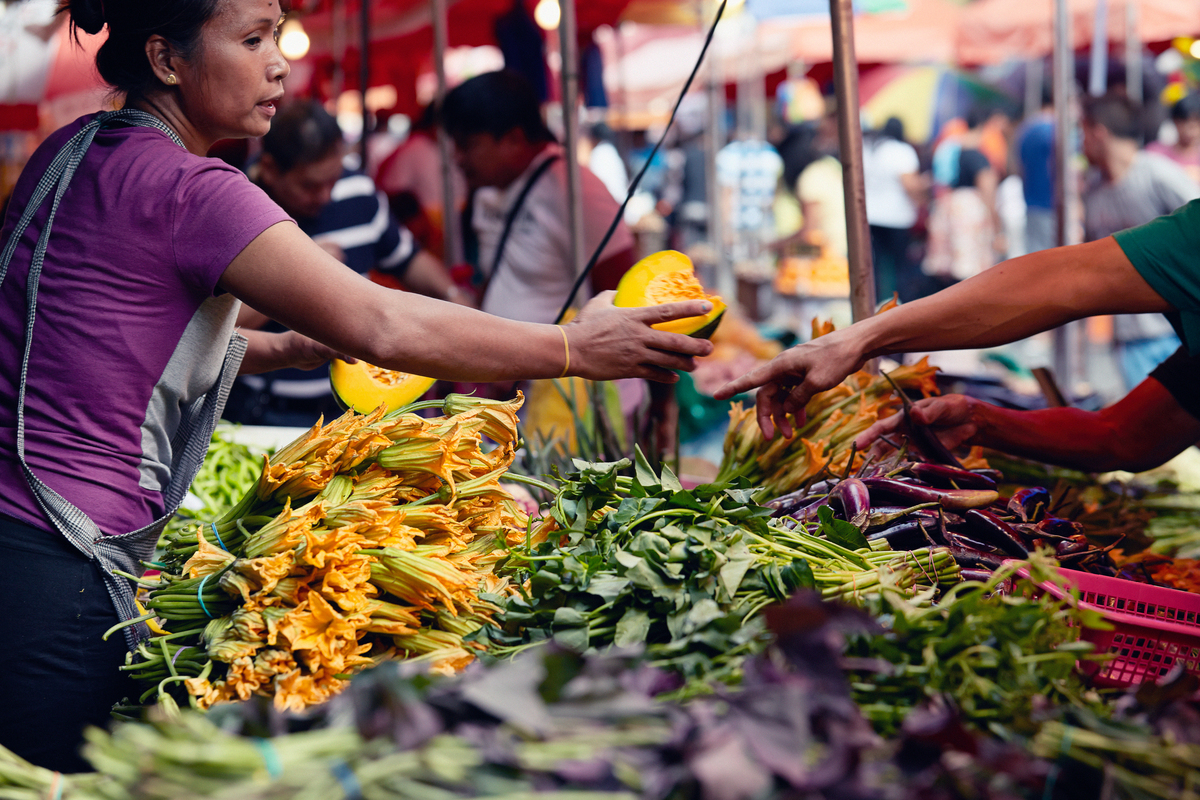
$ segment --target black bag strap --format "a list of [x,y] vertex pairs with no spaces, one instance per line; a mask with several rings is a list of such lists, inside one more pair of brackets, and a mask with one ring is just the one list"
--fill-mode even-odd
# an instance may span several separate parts
[[516,220],[531,190],[538,181],[560,157],[558,154],[552,154],[541,163],[530,175],[506,215],[503,228],[498,242],[491,269],[485,276],[480,295],[480,302],[481,306],[489,288],[500,268],[507,243]]

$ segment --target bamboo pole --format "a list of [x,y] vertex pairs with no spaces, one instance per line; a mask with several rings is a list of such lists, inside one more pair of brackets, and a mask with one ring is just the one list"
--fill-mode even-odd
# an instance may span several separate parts
[[833,45],[833,62],[847,227],[851,308],[853,321],[858,321],[872,316],[875,311],[875,290],[870,236],[866,213],[863,165],[863,143],[859,109],[858,70],[855,53],[852,0],[830,0],[830,9]]
[[567,186],[570,229],[570,256],[573,275],[578,275],[584,266],[583,216],[580,168],[577,156],[579,131],[577,109],[579,78],[579,64],[575,0],[560,0],[561,17],[558,29],[561,59],[560,73],[565,155],[567,171]]
[[[454,187],[452,143],[444,127],[440,123],[437,127],[438,152],[441,164],[443,251],[443,258],[446,264],[453,265],[463,261],[462,244],[459,234],[459,224]],[[441,109],[447,90],[447,81],[445,69],[445,56],[448,45],[448,21],[446,0],[431,0],[434,38],[434,61],[437,84],[434,108]]]

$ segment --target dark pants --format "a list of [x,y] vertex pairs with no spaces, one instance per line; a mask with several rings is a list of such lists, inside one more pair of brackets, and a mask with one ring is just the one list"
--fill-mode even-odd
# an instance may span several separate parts
[[118,619],[99,568],[57,533],[48,533],[0,516],[0,744],[38,766],[63,772],[91,771],[80,752],[84,727],[107,725],[112,705],[126,697],[137,699],[137,685],[117,669],[125,661],[126,643],[122,632],[114,633],[106,643],[101,637]]

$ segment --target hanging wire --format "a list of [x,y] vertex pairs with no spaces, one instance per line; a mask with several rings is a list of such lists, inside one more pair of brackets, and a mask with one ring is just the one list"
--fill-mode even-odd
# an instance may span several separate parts
[[681,91],[662,134],[654,146],[649,156],[630,184],[626,196],[604,236],[578,277],[555,320],[555,324],[560,323],[568,312],[582,286],[599,260],[601,255],[624,216],[626,208],[636,191],[642,179],[669,133],[681,104],[699,71],[727,4],[727,0],[721,0],[697,60]]

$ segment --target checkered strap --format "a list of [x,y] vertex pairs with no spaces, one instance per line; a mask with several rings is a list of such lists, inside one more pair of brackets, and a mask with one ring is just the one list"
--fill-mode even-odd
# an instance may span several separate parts
[[[28,466],[25,453],[25,401],[28,367],[34,330],[39,280],[54,218],[63,195],[97,132],[102,128],[120,125],[153,127],[167,134],[180,147],[185,146],[177,134],[158,118],[133,108],[100,114],[65,144],[45,171],[0,256],[0,281],[2,285],[18,242],[38,210],[53,193],[50,211],[36,243],[27,279],[25,345],[22,358],[17,403],[17,453],[25,478],[41,509],[73,546],[100,564],[113,605],[124,621],[138,616],[131,582],[114,574],[114,570],[140,575],[143,561],[151,558],[161,531],[176,512],[205,457],[209,443],[246,349],[246,339],[235,334],[229,345],[216,385],[188,409],[172,442],[172,477],[164,492],[165,515],[142,529],[124,534],[106,536],[87,515],[41,481]],[[150,634],[144,624],[125,628],[127,644],[132,649]]]

